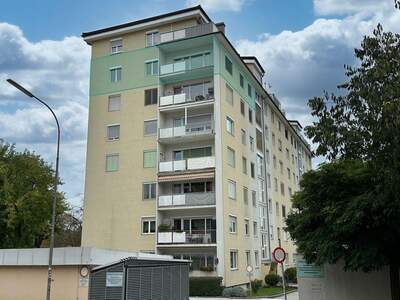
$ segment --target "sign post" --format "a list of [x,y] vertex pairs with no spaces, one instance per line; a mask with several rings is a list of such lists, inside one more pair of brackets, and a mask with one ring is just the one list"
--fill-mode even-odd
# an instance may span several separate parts
[[251,277],[253,271],[253,267],[250,265],[248,265],[246,269],[247,273],[249,278],[250,296],[252,295]]
[[277,263],[281,264],[282,275],[283,291],[284,295],[284,299],[287,300],[286,287],[286,282],[284,274],[284,269],[283,262],[285,261],[286,257],[286,253],[282,247],[280,245],[280,238],[279,240],[279,247],[278,247],[274,249],[272,254],[274,259]]

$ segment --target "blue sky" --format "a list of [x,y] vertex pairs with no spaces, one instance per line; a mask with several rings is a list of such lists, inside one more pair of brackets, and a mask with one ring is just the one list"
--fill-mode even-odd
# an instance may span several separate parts
[[55,109],[62,127],[61,166],[62,189],[71,203],[78,204],[83,197],[88,103],[90,48],[80,38],[81,31],[88,31],[183,8],[200,3],[214,21],[225,21],[228,37],[242,55],[257,55],[267,72],[265,80],[270,92],[278,96],[289,119],[297,119],[304,125],[310,124],[312,119],[306,104],[308,99],[321,94],[323,90],[335,91],[337,85],[345,81],[343,65],[355,65],[353,49],[359,45],[363,35],[370,34],[379,22],[383,24],[384,29],[400,32],[400,12],[394,9],[393,0],[295,0],[289,1],[267,0],[179,0],[115,1],[89,0],[82,1],[68,0],[16,0],[3,3],[0,12],[0,138],[15,144],[21,150],[27,148],[41,155],[50,162],[54,161],[54,147],[55,129],[52,118],[45,109],[23,96],[5,83],[5,79],[11,77],[18,81],[49,102]]

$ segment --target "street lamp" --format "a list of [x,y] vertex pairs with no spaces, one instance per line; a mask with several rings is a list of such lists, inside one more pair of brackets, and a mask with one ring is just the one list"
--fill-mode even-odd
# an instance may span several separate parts
[[52,205],[51,233],[50,240],[49,254],[48,265],[48,272],[47,289],[46,300],[50,300],[51,287],[52,279],[52,263],[53,257],[54,239],[55,223],[56,211],[57,193],[58,179],[59,159],[60,137],[60,128],[58,120],[54,112],[49,105],[34,95],[16,82],[11,79],[7,79],[7,82],[22,92],[30,98],[34,98],[49,109],[54,118],[56,122],[57,128],[57,139],[56,162],[56,166],[54,182],[54,193]]

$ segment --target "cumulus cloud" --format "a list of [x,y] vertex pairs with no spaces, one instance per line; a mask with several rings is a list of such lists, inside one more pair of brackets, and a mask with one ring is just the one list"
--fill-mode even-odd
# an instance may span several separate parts
[[186,5],[189,6],[201,5],[205,10],[214,11],[212,12],[221,11],[232,11],[237,12],[241,10],[243,6],[247,2],[249,2],[249,0],[186,0]]
[[[354,56],[354,48],[358,47],[363,36],[371,33],[378,23],[382,23],[385,30],[400,31],[400,12],[395,11],[393,3],[390,11],[384,8],[376,11],[372,15],[368,15],[363,12],[357,13],[341,18],[319,18],[310,25],[299,31],[284,31],[275,35],[265,33],[260,35],[256,40],[246,39],[236,42],[240,55],[257,55],[266,70],[266,80],[271,87],[270,91],[276,94],[281,101],[289,118],[298,119],[306,126],[312,121],[306,104],[308,99],[314,96],[321,95],[323,90],[335,91],[337,85],[345,81],[343,65],[352,65],[356,63]],[[349,2],[351,1],[337,0],[337,2]]]
[[87,114],[90,50],[88,46],[78,37],[67,37],[59,41],[45,40],[34,43],[27,39],[20,28],[14,25],[0,22],[0,138],[16,144],[19,151],[27,148],[41,155],[49,162],[53,162],[55,157],[55,140],[56,136],[55,125],[52,115],[40,104],[29,98],[4,81],[8,78],[12,78],[30,90],[37,96],[46,101],[55,110],[61,125],[61,158],[60,175],[65,184],[62,188],[70,199],[83,192],[87,122]]

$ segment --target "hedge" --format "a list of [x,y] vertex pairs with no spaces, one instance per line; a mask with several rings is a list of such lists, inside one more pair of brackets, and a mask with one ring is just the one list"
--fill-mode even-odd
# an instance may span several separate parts
[[223,289],[221,285],[222,281],[222,277],[190,277],[189,280],[189,292],[190,296],[221,296]]

